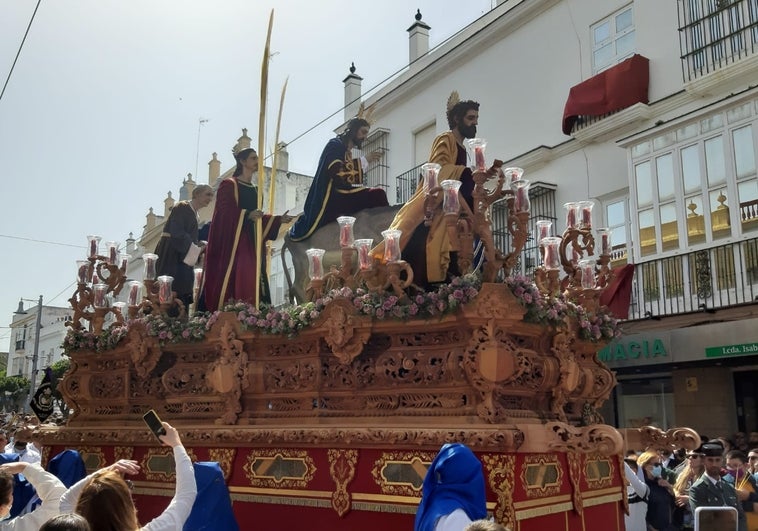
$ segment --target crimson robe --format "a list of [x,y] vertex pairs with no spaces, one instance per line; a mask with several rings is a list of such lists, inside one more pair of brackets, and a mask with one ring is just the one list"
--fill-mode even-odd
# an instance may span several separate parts
[[[232,177],[221,182],[216,195],[216,202],[206,249],[206,261],[203,285],[203,310],[214,311],[223,308],[230,300],[238,300],[255,303],[257,289],[261,289],[259,301],[270,303],[270,295],[266,270],[265,252],[262,245],[257,245],[255,241],[255,223],[248,218],[249,213],[258,208],[257,187]],[[262,240],[276,240],[281,224],[281,216],[263,215],[262,220]],[[260,252],[261,273],[259,287],[255,282],[258,260],[256,260]]]

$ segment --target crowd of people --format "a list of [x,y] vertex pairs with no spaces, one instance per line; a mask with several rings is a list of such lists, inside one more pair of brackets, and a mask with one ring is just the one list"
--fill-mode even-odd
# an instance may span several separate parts
[[[639,453],[631,449],[625,459],[629,513],[626,517],[626,531],[674,531],[695,529],[695,516],[698,508],[720,508],[712,512],[706,511],[701,517],[703,522],[717,522],[717,529],[745,531],[758,531],[758,432],[752,432],[749,437],[744,433],[737,433],[733,439],[700,437],[704,443],[694,450],[660,451],[646,450]],[[735,511],[722,511],[731,507]]]
[[[189,517],[197,494],[194,469],[176,429],[164,422],[165,435],[160,436],[161,443],[172,448],[175,462],[176,478],[175,494],[164,512],[143,526],[140,522],[131,495],[131,483],[125,477],[141,472],[137,461],[122,460],[86,476],[83,463],[77,453],[78,465],[70,460],[65,467],[55,467],[60,462],[54,457],[46,470],[41,467],[41,446],[34,440],[33,431],[25,426],[7,431],[0,431],[0,443],[5,442],[4,452],[0,456],[0,531],[181,531]],[[78,474],[71,474],[73,467]]]

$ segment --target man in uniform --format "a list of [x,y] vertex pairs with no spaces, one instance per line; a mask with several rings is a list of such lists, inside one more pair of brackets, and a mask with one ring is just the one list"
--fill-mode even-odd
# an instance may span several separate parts
[[[693,515],[698,507],[732,507],[736,509],[738,514],[738,531],[747,531],[747,525],[746,518],[739,499],[738,493],[733,486],[721,478],[721,472],[723,461],[723,447],[718,444],[708,443],[701,446],[705,462],[705,472],[690,488],[689,492],[690,504]],[[726,514],[713,513],[708,519],[712,516],[713,520],[725,518]],[[734,529],[726,521],[718,529]]]

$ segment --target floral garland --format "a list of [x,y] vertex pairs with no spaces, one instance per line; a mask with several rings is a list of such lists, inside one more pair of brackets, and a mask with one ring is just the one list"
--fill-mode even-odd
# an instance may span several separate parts
[[594,342],[610,340],[621,336],[621,329],[618,321],[604,306],[592,315],[583,307],[568,300],[561,294],[555,297],[548,297],[542,294],[532,280],[522,276],[514,276],[506,279],[508,285],[521,304],[527,311],[523,319],[528,322],[548,324],[558,327],[565,323],[566,318],[574,318],[578,322],[580,338]]
[[[264,307],[259,310],[249,303],[238,302],[225,306],[223,311],[237,313],[237,318],[246,329],[259,329],[262,333],[294,335],[300,330],[311,325],[319,316],[324,307],[334,300],[343,299],[351,301],[358,313],[378,320],[389,319],[406,319],[412,317],[431,317],[440,316],[453,312],[457,307],[470,301],[477,295],[482,280],[475,273],[454,278],[449,284],[441,285],[437,290],[429,292],[421,292],[406,299],[401,299],[393,294],[380,294],[361,288],[355,290],[345,287],[333,290],[314,302],[279,309]],[[209,328],[219,316],[214,314],[209,321]]]
[[[158,314],[151,314],[135,319],[124,325],[113,326],[97,335],[89,331],[69,329],[62,346],[66,354],[78,350],[106,351],[115,348],[137,322],[145,327],[148,336],[156,337],[161,345],[173,343],[203,340],[222,312],[232,312],[245,329],[256,330],[266,334],[279,334],[293,336],[316,321],[325,307],[337,298],[350,301],[358,313],[378,320],[439,317],[451,313],[477,296],[481,285],[481,279],[476,273],[455,278],[433,291],[420,292],[403,300],[393,294],[380,294],[361,288],[355,290],[344,288],[333,290],[314,302],[280,308],[265,306],[259,309],[246,302],[232,302],[217,312],[197,314],[187,321]],[[617,320],[605,310],[592,314],[561,296],[550,298],[543,296],[532,281],[520,275],[505,280],[526,311],[524,321],[561,326],[569,316],[577,319],[581,338],[593,341],[612,339],[621,333]]]
[[129,328],[125,325],[112,327],[103,331],[97,335],[90,331],[69,329],[66,335],[62,347],[67,356],[70,352],[80,350],[90,350],[100,352],[106,351],[115,348],[122,338],[126,336]]

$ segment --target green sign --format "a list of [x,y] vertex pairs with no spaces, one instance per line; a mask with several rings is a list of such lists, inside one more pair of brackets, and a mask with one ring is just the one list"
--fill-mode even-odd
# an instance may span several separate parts
[[668,353],[662,340],[660,339],[620,342],[610,344],[598,352],[598,357],[601,361],[608,362],[630,362],[663,361],[655,358],[668,358]]
[[717,357],[724,357],[745,355],[758,354],[758,343],[746,343],[748,344],[733,345],[705,348],[706,357],[710,358]]

